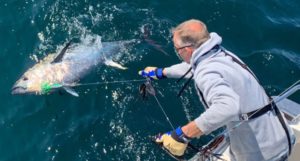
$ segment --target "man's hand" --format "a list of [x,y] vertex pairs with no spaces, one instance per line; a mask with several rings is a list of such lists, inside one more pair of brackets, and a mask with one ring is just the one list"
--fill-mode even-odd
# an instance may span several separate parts
[[139,74],[140,75],[144,77],[149,77],[149,78],[157,80],[160,79],[166,78],[163,73],[163,69],[162,68],[152,67],[146,67],[145,69],[138,72]]
[[155,141],[158,143],[163,144],[164,147],[171,153],[176,156],[182,156],[184,153],[187,147],[188,143],[190,140],[190,138],[187,138],[184,134],[181,129],[181,127],[178,127],[178,128],[170,132],[163,134],[164,135],[159,135],[157,136]]

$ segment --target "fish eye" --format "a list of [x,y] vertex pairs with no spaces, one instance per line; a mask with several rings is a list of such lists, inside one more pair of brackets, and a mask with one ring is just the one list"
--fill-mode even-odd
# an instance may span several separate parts
[[24,82],[25,81],[29,79],[27,77],[23,77]]

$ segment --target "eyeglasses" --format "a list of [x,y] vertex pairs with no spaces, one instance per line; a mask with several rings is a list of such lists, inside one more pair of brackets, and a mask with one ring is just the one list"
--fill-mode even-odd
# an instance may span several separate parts
[[180,60],[183,60],[179,51],[182,49],[186,48],[187,47],[191,47],[194,45],[190,44],[189,45],[181,46],[183,47],[179,47],[177,48],[174,44],[174,49],[176,54]]
[[187,47],[192,47],[194,45],[190,44],[188,45],[187,45],[180,47],[176,48],[178,47],[174,46],[175,50],[178,52],[182,49],[186,48]]

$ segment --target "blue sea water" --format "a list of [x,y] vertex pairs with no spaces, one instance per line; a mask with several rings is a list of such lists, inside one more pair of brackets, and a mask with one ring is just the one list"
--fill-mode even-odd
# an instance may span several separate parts
[[[91,36],[101,36],[102,41],[133,40],[141,40],[140,44],[131,46],[123,53],[115,53],[113,59],[130,68],[124,71],[104,66],[100,66],[80,82],[88,82],[140,79],[136,72],[148,65],[163,67],[180,62],[173,51],[170,29],[183,21],[193,18],[200,19],[207,24],[209,31],[219,33],[223,38],[223,45],[241,57],[251,68],[256,74],[267,91],[272,95],[278,94],[300,78],[300,2],[296,0],[253,1],[215,0],[211,1],[197,0],[182,1],[178,0],[127,1],[115,0],[106,1],[72,0],[0,0],[0,88],[0,161],[16,161],[20,160],[33,161],[51,160],[60,161],[128,160],[173,160],[150,141],[150,137],[160,132],[169,131],[170,127],[155,100],[150,97],[144,102],[138,95],[138,83],[114,84],[107,85],[83,87],[76,88],[81,97],[76,98],[69,95],[56,93],[41,96],[29,95],[13,96],[10,90],[15,81],[29,68],[36,63],[36,59],[40,59],[49,53],[55,52],[70,39]],[[188,88],[180,99],[175,97],[182,84],[178,84],[173,80],[163,80],[155,83],[158,97],[174,125],[183,125],[197,117],[203,110],[192,86]],[[142,40],[146,26],[150,38],[160,45],[170,56],[164,54]],[[202,137],[196,144],[203,144],[212,137]],[[300,103],[300,93],[290,98]]]

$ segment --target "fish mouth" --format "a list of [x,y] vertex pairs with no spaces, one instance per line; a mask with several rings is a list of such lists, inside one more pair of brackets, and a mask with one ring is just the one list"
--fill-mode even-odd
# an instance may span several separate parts
[[17,86],[13,86],[11,90],[11,94],[16,95],[17,94],[21,94],[28,93],[27,89],[25,87]]

